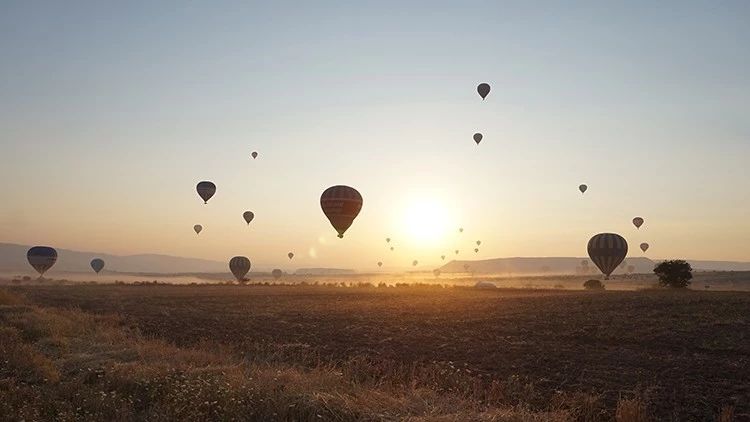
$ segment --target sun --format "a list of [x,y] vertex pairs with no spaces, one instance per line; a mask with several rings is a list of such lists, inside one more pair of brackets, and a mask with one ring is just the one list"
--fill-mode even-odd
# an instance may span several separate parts
[[404,212],[403,225],[403,230],[408,236],[411,241],[423,245],[434,243],[441,239],[448,231],[450,220],[449,212],[446,206],[439,201],[434,199],[421,199],[413,201],[407,205]]

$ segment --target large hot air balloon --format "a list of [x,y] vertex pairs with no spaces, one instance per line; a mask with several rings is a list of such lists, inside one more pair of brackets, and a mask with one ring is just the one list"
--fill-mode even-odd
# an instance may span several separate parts
[[40,275],[40,277],[56,263],[57,257],[57,252],[54,248],[43,246],[34,246],[27,251],[27,259],[29,263]]
[[203,229],[202,225],[194,225],[194,230],[198,235],[202,230]]
[[255,159],[257,158],[258,154],[256,151],[253,151],[251,154],[252,158]]
[[338,238],[343,238],[343,235],[353,222],[361,210],[363,202],[361,195],[356,189],[346,186],[338,185],[330,187],[323,192],[320,199],[321,207],[324,213],[338,233]]
[[473,139],[477,145],[482,141],[483,137],[484,136],[480,133],[476,133],[473,135]]
[[293,252],[289,252],[287,255],[290,260],[294,257],[294,253]]
[[626,240],[620,235],[612,233],[601,233],[594,236],[589,240],[587,249],[590,258],[605,276],[607,280],[611,273],[617,268],[627,255],[628,247]]
[[215,184],[209,181],[202,181],[197,184],[196,189],[198,194],[204,201],[204,203],[208,203],[206,202],[213,197],[216,191],[216,187]]
[[90,263],[91,268],[98,274],[104,268],[105,264],[105,263],[102,259],[96,258],[97,259],[93,259]]
[[644,219],[641,217],[634,217],[632,221],[635,227],[639,229],[644,223]]
[[254,213],[250,211],[247,211],[243,213],[243,217],[247,224],[249,225],[250,223],[254,218]]
[[585,184],[581,184],[579,187],[579,189],[582,194],[586,192],[588,188],[589,187]]
[[229,262],[229,267],[232,273],[239,282],[243,281],[245,277],[249,271],[251,267],[251,262],[247,257],[241,256],[234,256]]
[[377,263],[378,267],[382,267],[383,263],[381,262],[379,262]]
[[649,248],[650,247],[649,244],[644,242],[640,244],[640,249],[645,253]]
[[482,83],[477,86],[477,91],[482,98],[484,100],[487,96],[489,93],[491,89],[490,85],[486,83]]
[[282,270],[278,269],[274,269],[271,274],[276,280],[280,279],[283,273]]

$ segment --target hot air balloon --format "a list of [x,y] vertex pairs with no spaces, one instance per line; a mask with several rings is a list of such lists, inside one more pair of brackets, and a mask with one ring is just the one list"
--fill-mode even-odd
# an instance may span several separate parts
[[644,223],[644,219],[641,217],[634,217],[632,221],[635,227],[639,229]]
[[203,229],[202,225],[194,225],[194,230],[198,235],[202,230]]
[[394,247],[390,247],[390,250],[393,251],[394,251]]
[[381,262],[379,262],[377,263],[378,267],[382,267],[383,263]]
[[585,184],[581,184],[579,187],[579,189],[582,194],[586,192],[588,188],[589,187]]
[[640,244],[640,249],[645,253],[649,248],[650,247],[649,244],[644,242]]
[[435,277],[439,277],[441,273],[442,272],[438,269],[434,269],[433,272],[433,273]]
[[47,271],[56,263],[57,257],[57,252],[54,248],[43,246],[34,246],[27,251],[27,259],[30,265],[40,274],[40,278]]
[[387,238],[385,239],[387,243],[390,243],[391,239],[389,238]]
[[362,208],[363,201],[359,192],[353,188],[346,186],[338,185],[330,187],[323,192],[320,199],[321,207],[324,213],[338,233],[338,238],[343,238],[343,235],[351,225]]
[[417,266],[418,265],[418,261],[416,260],[415,259],[412,263],[413,266]]
[[251,262],[247,257],[241,256],[234,256],[229,262],[229,267],[232,273],[239,282],[243,281],[245,277],[249,271],[251,267]]
[[463,233],[464,229],[461,227],[460,229],[459,227],[459,232],[462,233]]
[[476,253],[480,252],[479,251],[479,248],[475,248],[474,251]]
[[280,279],[283,273],[282,270],[278,269],[274,269],[271,274],[276,280]]
[[482,141],[483,137],[484,136],[480,133],[475,133],[473,136],[473,138],[475,142],[477,145]]
[[627,254],[628,248],[627,242],[622,236],[612,233],[601,233],[594,236],[589,240],[587,249],[590,258],[605,276],[608,280],[610,275],[625,258]]
[[93,259],[90,263],[91,268],[98,274],[104,268],[105,264],[105,263],[102,259],[96,258],[97,259]]
[[251,154],[252,158],[255,159],[257,158],[258,154],[256,151],[253,151]]
[[477,240],[476,243],[477,246],[480,246],[481,245],[481,241],[479,240]]
[[464,264],[464,266],[463,266],[465,271],[468,272],[468,271],[470,267],[468,264]]
[[287,255],[290,260],[294,257],[294,253],[290,252]]
[[477,86],[477,91],[482,98],[484,100],[487,96],[489,93],[491,89],[489,84],[485,83],[482,83]]
[[243,217],[247,224],[249,225],[250,223],[254,218],[254,213],[250,211],[247,211],[243,213]]
[[456,255],[459,254],[459,250],[455,250],[455,253]]
[[204,201],[204,203],[208,203],[206,202],[213,197],[216,191],[216,187],[214,183],[207,181],[202,181],[197,184],[196,189],[198,194]]
[[445,260],[446,256],[445,255],[441,255],[441,259],[444,260]]

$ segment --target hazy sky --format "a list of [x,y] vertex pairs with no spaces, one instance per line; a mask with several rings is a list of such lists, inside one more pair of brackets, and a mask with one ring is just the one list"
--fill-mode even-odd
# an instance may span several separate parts
[[[606,230],[624,234],[635,257],[641,241],[651,242],[650,257],[750,260],[750,2],[525,2],[386,2],[115,2],[3,1],[0,5],[0,176],[5,181],[0,209],[0,241],[125,254],[151,252],[224,260],[245,254],[258,266],[327,266],[371,268],[380,260],[388,267],[405,266],[415,258],[425,265],[438,265],[441,254],[460,249],[459,259],[511,256],[583,256],[589,236]],[[364,197],[364,210],[341,241],[318,207],[321,192],[334,183],[356,187]],[[196,182],[214,180],[219,191],[206,207],[195,194]],[[492,84],[491,96],[482,102],[474,87],[482,81]],[[247,228],[240,214],[254,210],[256,220]],[[629,221],[638,214],[647,220],[640,232]],[[482,131],[485,140],[476,147],[472,133]],[[396,252],[388,251],[383,238],[392,237]],[[200,237],[191,230],[194,224],[205,225]],[[577,189],[581,182],[590,186],[583,197]],[[484,241],[477,255],[472,250],[477,239]],[[290,249],[297,255],[291,264],[285,256]],[[424,219],[413,217],[421,209],[428,214]]]

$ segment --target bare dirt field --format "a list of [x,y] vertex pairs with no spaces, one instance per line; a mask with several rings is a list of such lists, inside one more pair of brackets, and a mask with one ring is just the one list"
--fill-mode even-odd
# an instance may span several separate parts
[[[176,347],[210,349],[255,364],[288,366],[313,371],[325,368],[344,373],[354,382],[370,385],[423,383],[441,394],[469,395],[480,407],[498,405],[537,412],[564,411],[569,420],[624,420],[619,404],[633,400],[653,420],[716,420],[722,411],[742,421],[750,418],[750,293],[701,291],[586,291],[417,287],[233,286],[108,286],[39,286],[10,288],[28,303],[43,307],[70,308],[101,316],[117,315],[117,327]],[[366,413],[358,413],[356,419],[382,419]]]

